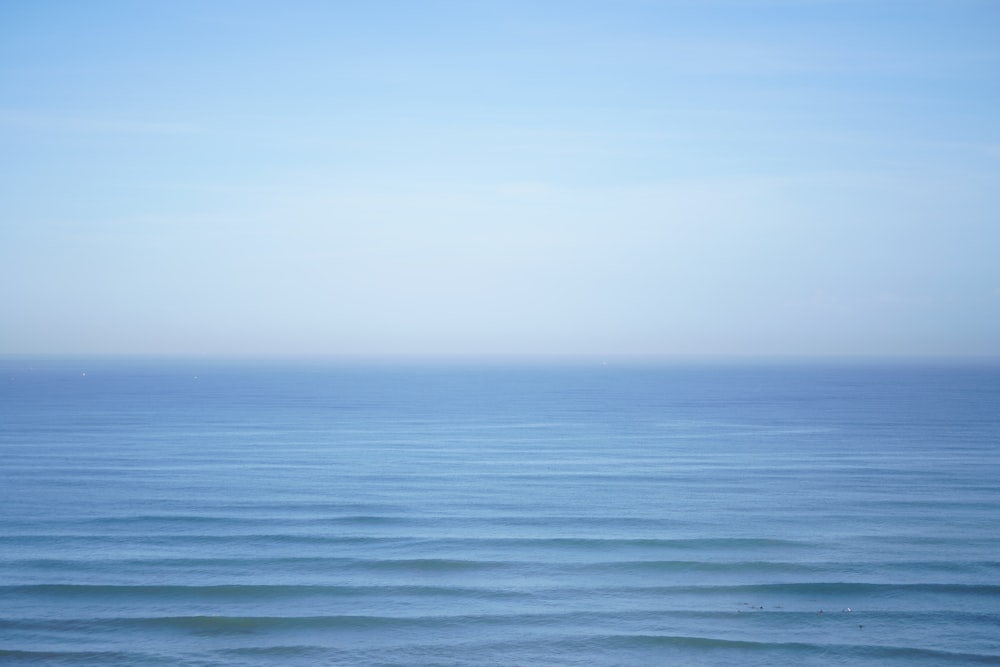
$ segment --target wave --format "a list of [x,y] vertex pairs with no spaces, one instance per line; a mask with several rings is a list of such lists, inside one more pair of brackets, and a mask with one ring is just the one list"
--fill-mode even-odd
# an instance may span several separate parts
[[808,547],[808,543],[795,540],[787,540],[764,538],[619,538],[553,537],[551,538],[499,538],[484,541],[517,546],[550,546],[586,549],[601,548],[638,547],[666,549],[707,549],[716,550],[762,548],[793,549]]
[[60,619],[0,619],[0,629],[43,631],[59,631],[71,628],[77,631],[102,632],[129,630],[170,630],[199,635],[213,635],[257,633],[297,630],[320,630],[329,631],[341,629],[382,630],[409,628],[438,628],[476,623],[520,624],[526,620],[524,615],[471,616],[467,615],[425,615],[403,616],[364,615],[273,616],[190,615],[192,616],[111,617]]
[[[994,615],[987,618],[972,605],[965,609],[957,608],[954,598],[977,599],[994,599],[1000,596],[1000,585],[940,584],[884,584],[837,582],[716,585],[687,585],[528,587],[465,586],[412,584],[366,585],[136,585],[40,584],[0,586],[0,598],[9,604],[22,604],[26,601],[75,603],[206,604],[261,603],[270,604],[311,599],[317,601],[366,600],[370,603],[383,604],[393,601],[442,598],[456,602],[495,600],[510,603],[518,600],[534,604],[538,600],[574,600],[582,597],[595,599],[631,597],[636,605],[639,598],[656,598],[664,601],[656,611],[635,609],[636,613],[670,614],[672,605],[683,604],[683,614],[712,613],[730,614],[744,611],[743,606],[768,601],[767,610],[773,613],[815,613],[813,607],[838,609],[840,605],[871,608],[874,600],[909,599],[920,594],[953,599],[950,603],[942,599],[937,610],[923,610],[921,614],[946,613],[950,618],[965,613],[978,622],[999,620]],[[879,609],[870,613],[913,613],[917,611]],[[630,613],[627,608],[615,613]],[[725,601],[726,609],[717,609]],[[802,611],[807,602],[809,611]]]
[[[85,570],[119,572],[133,568],[173,570],[190,568],[224,570],[253,568],[259,570],[285,569],[297,572],[320,570],[327,572],[338,568],[388,570],[394,569],[419,571],[476,570],[500,569],[529,566],[534,569],[556,567],[566,570],[617,573],[640,572],[660,573],[763,574],[828,576],[832,575],[856,573],[858,564],[833,561],[721,560],[634,559],[626,560],[581,560],[577,558],[565,561],[539,560],[513,560],[418,558],[379,559],[342,556],[177,557],[160,558],[36,558],[4,559],[5,566],[16,570],[25,568],[53,572],[77,572]],[[936,561],[890,561],[868,564],[865,569],[873,578],[888,573],[936,572],[942,574],[971,574],[982,575],[1000,571],[1000,561],[992,560]]]
[[[253,660],[258,659],[270,662],[275,660],[308,659],[315,661],[323,661],[319,664],[329,664],[333,650],[328,647],[320,647],[312,645],[275,645],[271,646],[243,647],[217,650],[213,654],[226,657],[230,656],[239,660]],[[346,653],[341,650],[336,653]]]
[[[165,627],[239,627],[243,625],[265,628],[318,627],[404,625],[509,625],[531,627],[563,625],[573,627],[607,623],[613,616],[614,622],[654,622],[686,620],[714,623],[747,618],[741,604],[725,610],[650,609],[567,611],[562,610],[488,613],[444,613],[401,615],[363,614],[305,615],[261,615],[233,616],[217,614],[144,616],[140,615],[50,618],[0,618],[0,629],[33,629],[37,630],[70,627],[81,629],[87,626],[134,626],[161,625]],[[937,622],[946,619],[959,624],[995,624],[1000,622],[1000,614],[964,611],[880,611],[829,613],[847,619],[863,619],[873,622]],[[756,615],[800,621],[814,622],[818,615],[812,611],[785,610],[772,607],[767,614]],[[437,595],[439,590],[433,589],[423,593]]]
[[490,569],[520,566],[525,562],[463,559],[418,558],[380,559],[318,556],[284,557],[274,557],[207,558],[203,557],[147,558],[70,560],[48,558],[38,559],[19,559],[3,561],[11,567],[74,572],[91,569],[100,572],[114,572],[130,568],[161,569],[168,571],[173,569],[206,568],[229,570],[233,568],[288,568],[291,572],[311,569],[366,568],[387,570],[392,569],[433,571]]
[[[675,659],[679,662],[717,664],[721,660],[752,664],[821,664],[840,663],[909,665],[914,664],[998,664],[1000,657],[997,653],[951,651],[928,648],[858,643],[780,642],[737,640],[700,635],[638,633],[577,636],[562,634],[531,638],[469,641],[454,646],[440,638],[416,642],[404,641],[377,650],[297,643],[219,648],[201,654],[196,664],[272,664],[276,661],[293,661],[298,664],[338,662],[363,665],[386,664],[386,660],[397,657],[392,664],[407,664],[405,658],[416,659],[421,664],[442,664],[443,659],[453,665],[494,664],[527,664],[544,655],[546,664],[583,664],[579,659],[580,650],[597,662],[603,656],[618,664],[639,664],[634,661],[642,655],[656,662]],[[0,650],[2,664],[109,665],[157,664],[169,659],[163,654],[116,651]],[[170,619],[168,625],[202,636],[254,634],[281,620],[191,617]],[[319,629],[343,628],[353,630],[366,627],[374,630],[399,628],[398,618],[385,626],[372,617],[343,617],[330,626],[331,619],[316,619]]]
[[[139,544],[170,545],[231,544],[237,541],[247,548],[264,543],[279,546],[302,545],[319,545],[323,546],[359,544],[364,545],[406,543],[407,538],[355,535],[334,535],[279,533],[244,533],[218,534],[145,532],[138,534],[117,533],[111,536],[97,533],[45,533],[21,535],[9,534],[0,536],[0,544],[8,544],[14,546],[24,543],[32,546],[50,544],[64,545],[70,541],[108,545],[121,544],[134,545]],[[409,538],[415,540],[424,538]]]
[[330,516],[296,516],[252,517],[227,515],[177,514],[156,514],[154,515],[137,515],[110,517],[98,517],[79,522],[75,525],[112,526],[139,526],[146,530],[164,525],[173,526],[194,525],[198,526],[209,525],[238,526],[257,525],[285,525],[290,524],[307,526],[318,525],[417,524],[426,522],[420,518],[401,515],[375,514],[346,514]]
[[[215,534],[167,533],[107,536],[97,533],[48,533],[0,535],[0,543],[59,541],[70,539],[89,539],[113,541],[126,538],[133,544],[135,537],[142,537],[145,542],[159,543],[169,541],[230,541],[237,540],[327,544],[350,543],[403,543],[415,541],[433,542],[446,546],[478,546],[596,548],[640,547],[672,549],[710,549],[715,550],[760,548],[793,549],[811,548],[817,545],[808,542],[765,538],[644,538],[590,537],[466,537],[462,538],[415,535],[383,536],[351,535],[327,535],[319,533],[249,533]],[[366,521],[368,518],[355,518],[351,521]]]
[[[580,566],[583,570],[602,571],[636,571],[669,573],[680,572],[733,573],[816,573],[830,571],[831,565],[822,563],[810,563],[767,561],[739,561],[733,562],[678,560],[629,560],[627,561],[606,561],[587,563]],[[838,566],[833,565],[833,570]]]
[[1000,596],[1000,585],[979,584],[931,583],[874,583],[852,582],[791,582],[785,583],[742,584],[724,585],[688,585],[653,587],[646,587],[645,590],[655,590],[665,593],[738,594],[771,594],[775,595],[831,597],[848,595],[852,596],[879,597],[895,596],[916,593],[963,596],[990,597]]
[[195,586],[189,585],[135,585],[38,584],[30,585],[0,586],[0,597],[15,595],[50,598],[76,598],[100,600],[127,598],[185,600],[234,600],[243,599],[266,600],[307,597],[407,596],[501,598],[527,597],[526,593],[501,589],[451,586],[403,585],[223,585]]
[[60,651],[44,650],[40,651],[0,649],[0,663],[7,665],[23,663],[35,665],[43,664],[48,665],[82,665],[86,664],[103,665],[121,664],[126,665],[152,664],[159,661],[153,656],[146,654],[116,651]]
[[797,642],[763,642],[696,636],[680,636],[649,634],[624,634],[593,637],[594,640],[621,647],[648,647],[652,648],[671,647],[687,649],[696,649],[700,652],[734,651],[740,654],[780,651],[819,655],[829,659],[876,658],[888,660],[936,660],[939,664],[958,660],[986,664],[997,664],[1000,655],[979,653],[963,653],[913,647],[902,647],[866,644],[836,644]]

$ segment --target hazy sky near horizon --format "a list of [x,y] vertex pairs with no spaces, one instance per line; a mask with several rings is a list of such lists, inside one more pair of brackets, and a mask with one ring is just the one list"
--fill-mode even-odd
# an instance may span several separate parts
[[831,354],[1000,355],[1000,5],[993,0],[707,0],[195,1],[91,2],[9,0],[0,4],[0,353],[358,353]]

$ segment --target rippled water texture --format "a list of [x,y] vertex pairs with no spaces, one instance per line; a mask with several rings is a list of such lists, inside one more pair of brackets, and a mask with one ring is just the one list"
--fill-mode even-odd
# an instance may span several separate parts
[[1000,656],[1000,367],[985,365],[782,365],[386,363],[8,359],[0,362],[0,662],[8,664],[125,665],[829,665],[999,664]]

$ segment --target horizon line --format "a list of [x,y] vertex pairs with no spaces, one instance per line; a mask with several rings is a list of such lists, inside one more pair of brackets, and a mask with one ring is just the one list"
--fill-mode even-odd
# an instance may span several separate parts
[[909,362],[1000,363],[1000,354],[966,353],[885,353],[869,352],[847,353],[843,352],[795,353],[657,353],[635,352],[216,352],[0,352],[0,360],[106,360],[245,361],[386,362],[484,362],[505,363],[515,362],[674,363],[757,363],[866,362],[905,363]]

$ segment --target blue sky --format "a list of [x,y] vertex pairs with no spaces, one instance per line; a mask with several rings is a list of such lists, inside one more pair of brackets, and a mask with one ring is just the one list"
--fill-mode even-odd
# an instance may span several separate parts
[[529,353],[695,355],[1000,355],[1000,4],[989,0],[718,0],[330,2],[59,2],[10,0],[0,10],[0,353],[165,353],[178,354]]

